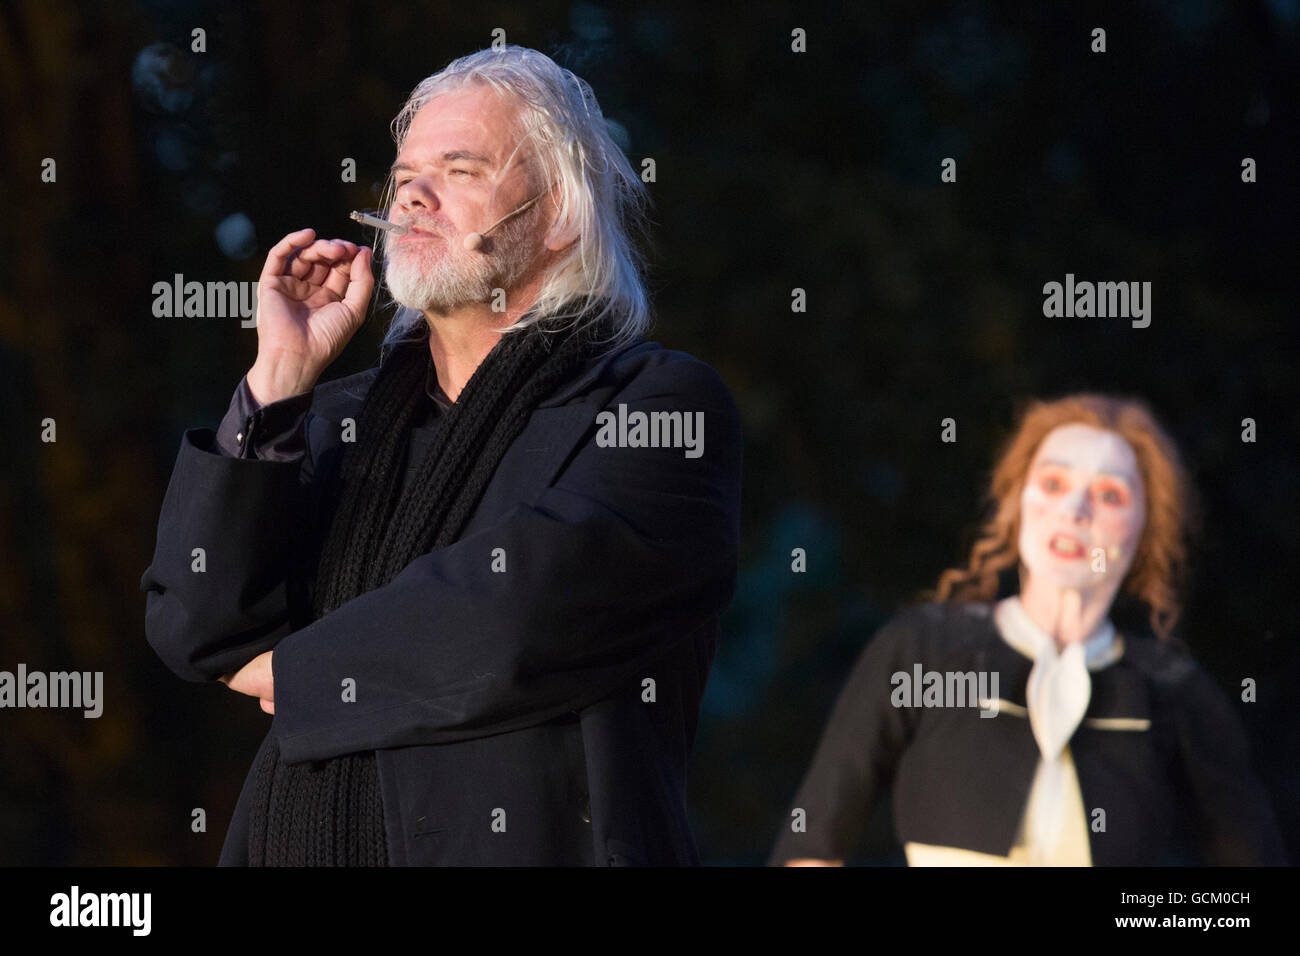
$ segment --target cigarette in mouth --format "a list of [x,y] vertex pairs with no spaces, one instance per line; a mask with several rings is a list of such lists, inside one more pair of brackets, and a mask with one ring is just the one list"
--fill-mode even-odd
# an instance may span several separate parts
[[410,231],[407,228],[394,224],[382,219],[357,211],[353,211],[350,215],[351,219],[363,224],[388,231],[398,235],[404,234]]

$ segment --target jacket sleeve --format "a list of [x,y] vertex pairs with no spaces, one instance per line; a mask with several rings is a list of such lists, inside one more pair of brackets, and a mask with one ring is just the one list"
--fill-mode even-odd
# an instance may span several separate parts
[[792,859],[847,860],[855,850],[881,785],[887,784],[913,732],[916,710],[891,705],[892,675],[898,671],[909,672],[918,659],[920,618],[916,609],[909,609],[892,618],[862,650],[835,704],[812,761],[783,825],[767,865],[780,866]]
[[249,388],[246,375],[238,385],[216,434],[216,449],[229,457],[252,458],[265,461],[294,461],[306,452],[305,419],[311,406],[312,392],[306,392],[265,405],[259,405]]
[[[643,674],[648,663],[724,610],[734,590],[738,556],[741,441],[738,411],[721,378],[708,365],[692,360],[645,367],[610,403],[609,410],[702,412],[705,442],[699,458],[672,447],[603,447],[595,440],[597,405],[586,437],[556,482],[533,501],[516,505],[497,523],[414,560],[387,585],[365,593],[282,640],[273,654],[276,733],[282,758],[290,764],[364,750],[444,743],[525,728],[584,707]],[[505,572],[494,570],[494,556],[505,556]]]
[[235,671],[289,633],[290,574],[298,543],[304,535],[305,496],[303,459],[269,463],[222,454],[211,428],[187,430],[163,499],[153,558],[139,582],[146,595],[143,630],[152,648],[173,673],[199,683]]
[[[289,632],[289,594],[291,569],[308,530],[304,517],[313,464],[305,451],[292,452],[295,442],[301,444],[312,393],[306,393],[258,408],[249,395],[255,413],[245,418],[238,390],[221,430],[242,432],[245,440],[226,450],[212,429],[186,430],[161,509],[153,559],[142,575],[140,587],[146,592],[145,631],[150,644],[170,670],[189,681],[210,681],[237,670]],[[255,448],[275,448],[269,461],[253,458]]]
[[1180,762],[1191,790],[1190,800],[1208,865],[1225,866],[1287,865],[1284,842],[1268,794],[1251,763],[1249,742],[1241,721],[1228,699],[1209,674],[1186,653],[1169,669],[1174,676],[1171,690],[1167,690],[1167,703],[1174,715]]

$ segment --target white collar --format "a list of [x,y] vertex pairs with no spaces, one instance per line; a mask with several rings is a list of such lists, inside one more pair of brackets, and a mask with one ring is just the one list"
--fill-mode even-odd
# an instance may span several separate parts
[[[1009,646],[1032,660],[1036,660],[1047,644],[1055,645],[1054,640],[1035,623],[1025,610],[1018,596],[1014,595],[999,602],[995,607],[994,620],[1000,635]],[[1123,641],[1108,618],[1104,618],[1083,643],[1085,665],[1089,671],[1101,670],[1118,660],[1124,652]]]

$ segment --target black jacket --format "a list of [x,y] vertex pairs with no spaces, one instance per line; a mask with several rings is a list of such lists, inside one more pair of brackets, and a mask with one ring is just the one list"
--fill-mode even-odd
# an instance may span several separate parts
[[[324,524],[315,478],[341,450],[342,419],[356,419],[376,369],[316,387],[306,424],[306,460],[280,462],[222,456],[209,429],[187,430],[162,507],[156,552],[144,576],[147,639],[171,670],[190,681],[212,681],[272,647],[276,711],[267,740],[277,738],[283,760],[292,763],[376,750],[391,864],[698,864],[685,806],[685,771],[722,612],[734,591],[738,552],[741,439],[736,405],[717,373],[691,356],[642,341],[593,361],[539,407],[505,455],[458,543],[419,557],[391,582],[310,623],[310,561]],[[700,458],[673,447],[599,447],[596,414],[622,404],[631,411],[703,412],[705,443]],[[246,780],[223,850],[221,864],[246,863],[249,787]],[[206,572],[191,571],[195,547],[205,547]],[[342,700],[346,680],[355,682],[355,703]],[[492,570],[504,553],[506,573]]]
[[[851,856],[879,788],[890,784],[897,839],[1007,856],[1014,845],[1040,756],[1027,717],[1025,689],[1033,662],[1006,644],[993,624],[991,604],[932,604],[907,609],[892,619],[864,649],[838,699],[811,766],[791,807],[806,811],[806,832],[794,832],[789,815],[768,863],[778,865],[792,858],[845,859]],[[1069,744],[1086,812],[1105,810],[1105,832],[1088,827],[1093,865],[1153,865],[1188,861],[1186,854],[1199,850],[1205,862],[1218,865],[1286,864],[1285,849],[1268,797],[1252,769],[1242,725],[1222,692],[1181,643],[1125,634],[1123,657],[1091,675],[1092,695],[1084,718]],[[912,673],[919,662],[924,671],[998,673],[999,696],[1006,702],[995,717],[980,717],[979,708],[893,707],[891,674]]]

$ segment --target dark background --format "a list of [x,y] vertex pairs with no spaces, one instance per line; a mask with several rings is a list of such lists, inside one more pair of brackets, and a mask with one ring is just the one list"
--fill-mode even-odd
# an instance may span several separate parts
[[[591,82],[633,161],[656,159],[651,257],[657,340],[710,362],[729,383],[745,418],[746,459],[741,577],[705,700],[689,794],[704,862],[749,865],[765,859],[848,667],[879,624],[967,554],[994,452],[1025,398],[1090,388],[1146,397],[1180,443],[1205,503],[1182,636],[1234,700],[1242,677],[1259,679],[1259,703],[1238,706],[1295,859],[1300,859],[1300,664],[1293,606],[1300,529],[1296,498],[1297,55],[1300,6],[1295,0],[1094,4],[884,2],[817,13],[800,4],[436,3],[56,3],[21,0],[0,7],[1,183],[6,224],[0,249],[0,456],[0,670],[103,670],[105,711],[97,721],[68,710],[0,711],[0,864],[213,864],[255,747],[271,718],[223,687],[186,684],[166,671],[145,642],[139,577],[151,559],[157,514],[184,428],[216,425],[257,344],[238,319],[155,318],[151,286],[160,280],[255,281],[269,245],[297,227],[367,242],[347,211],[373,207],[393,150],[388,124],[416,82],[505,29],[508,41],[541,49]],[[1153,282],[1153,321],[1043,318],[1041,286],[1070,272],[1082,279]],[[388,314],[374,314],[325,379],[372,367]],[[900,861],[883,801],[863,845],[863,860]],[[939,183],[940,160],[958,159],[958,183]],[[1089,52],[1094,26],[1106,28],[1108,53]],[[808,30],[808,53],[791,53],[792,28]],[[808,572],[790,573],[793,547],[807,549]],[[807,290],[807,313],[790,312],[791,288]],[[1258,443],[1239,441],[1244,417],[1258,421]],[[57,159],[57,183],[40,182],[42,158]],[[1240,182],[1244,156],[1257,160],[1258,183]],[[957,419],[957,443],[938,440],[944,417]],[[207,809],[207,833],[190,832],[193,807]],[[358,183],[340,182],[343,158],[356,158]],[[207,30],[207,52],[190,52],[192,28]],[[57,443],[39,440],[44,417],[57,420]]]

